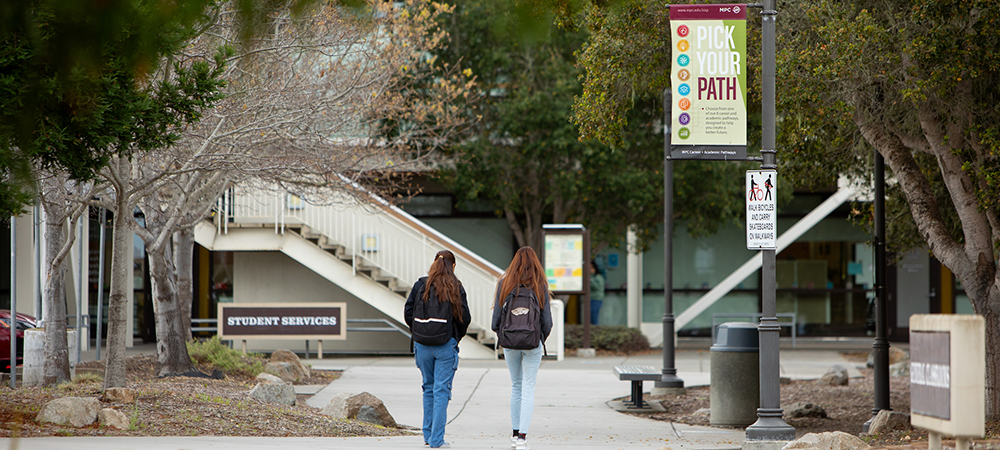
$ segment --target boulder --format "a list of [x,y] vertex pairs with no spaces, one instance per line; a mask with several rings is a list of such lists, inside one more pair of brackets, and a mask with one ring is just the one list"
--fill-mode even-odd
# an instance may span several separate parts
[[702,408],[697,410],[691,415],[694,417],[701,417],[708,418],[710,417],[711,409],[709,408]]
[[298,371],[302,372],[304,374],[303,378],[308,378],[311,376],[311,372],[308,366],[301,362],[300,358],[295,353],[288,350],[280,349],[274,351],[271,355],[270,362],[275,363],[289,363],[296,366]]
[[265,372],[261,372],[256,378],[259,383],[276,384],[290,384],[282,379],[274,375]]
[[130,426],[130,421],[126,415],[117,409],[109,408],[102,408],[98,414],[98,421],[99,425],[103,426],[116,428],[122,430],[127,430]]
[[[908,352],[895,347],[889,347],[889,363],[890,365],[898,363],[904,361],[909,361],[909,356]],[[866,365],[867,368],[872,368],[874,365],[874,349],[869,353]]]
[[298,366],[292,363],[286,362],[268,362],[264,368],[264,372],[275,376],[290,383],[297,383],[309,376]]
[[861,450],[870,448],[870,446],[860,439],[850,434],[840,431],[816,433],[807,434],[785,445],[782,450],[804,449],[813,450]]
[[91,397],[64,397],[52,400],[43,405],[40,411],[36,417],[36,421],[53,423],[61,425],[66,425],[78,428],[93,424],[96,420],[100,407],[100,403],[97,398]]
[[286,383],[280,384],[262,382],[257,384],[250,392],[250,397],[266,402],[283,404],[291,406],[295,404],[296,396],[294,386]]
[[872,419],[868,433],[873,435],[894,430],[906,430],[911,428],[910,418],[909,414],[887,410],[882,410]]
[[335,395],[322,410],[322,414],[341,419],[355,419],[387,427],[396,428],[397,424],[385,407],[382,401],[369,393],[365,392],[359,394],[349,393],[340,393]]
[[845,366],[837,364],[830,368],[821,378],[816,381],[816,384],[834,386],[844,386],[848,385],[848,370]]
[[106,388],[103,394],[102,400],[106,402],[117,403],[135,403],[138,396],[137,392],[133,389],[127,388]]
[[910,361],[902,361],[891,365],[890,364],[889,371],[891,377],[910,377]]
[[826,411],[820,406],[812,403],[804,402],[799,402],[790,405],[784,408],[784,416],[788,418],[802,418],[807,417],[824,418],[828,417]]

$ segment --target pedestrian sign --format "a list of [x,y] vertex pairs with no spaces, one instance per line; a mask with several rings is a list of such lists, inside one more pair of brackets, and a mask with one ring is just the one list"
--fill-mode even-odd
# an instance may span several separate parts
[[754,250],[776,249],[777,232],[776,221],[776,170],[754,170],[746,172],[745,193],[746,197],[747,249]]

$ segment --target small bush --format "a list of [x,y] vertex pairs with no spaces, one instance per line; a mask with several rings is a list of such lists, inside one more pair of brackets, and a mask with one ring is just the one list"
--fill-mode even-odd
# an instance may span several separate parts
[[[622,326],[608,326],[592,325],[590,329],[591,333],[590,346],[595,349],[620,354],[631,354],[651,350],[648,340],[639,330]],[[581,348],[583,339],[583,325],[566,325],[565,332],[565,348],[571,350]]]
[[244,356],[240,350],[232,349],[222,344],[217,335],[202,342],[194,340],[187,342],[188,352],[193,361],[198,364],[207,364],[219,369],[228,374],[242,374],[252,378],[263,372],[265,363],[262,359],[263,355],[255,353],[249,353]]

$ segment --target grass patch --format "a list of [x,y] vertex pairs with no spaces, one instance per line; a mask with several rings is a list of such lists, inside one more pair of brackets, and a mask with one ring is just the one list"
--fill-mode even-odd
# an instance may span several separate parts
[[265,364],[263,360],[263,355],[256,353],[249,353],[245,355],[239,350],[232,349],[222,344],[217,335],[205,341],[192,340],[187,343],[188,352],[193,361],[199,364],[207,364],[228,374],[240,374],[252,378],[263,372]]

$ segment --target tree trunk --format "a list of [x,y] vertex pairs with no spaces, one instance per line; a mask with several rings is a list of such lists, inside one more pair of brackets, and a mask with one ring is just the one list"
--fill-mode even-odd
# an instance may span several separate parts
[[104,382],[104,389],[116,387],[126,387],[127,383],[125,367],[125,350],[127,333],[132,332],[128,328],[128,300],[129,280],[132,275],[133,262],[128,260],[128,248],[132,245],[134,220],[131,208],[119,198],[113,222],[111,279],[109,295],[108,315],[107,353]]
[[51,387],[70,380],[69,352],[67,342],[67,310],[65,292],[65,257],[58,256],[65,242],[65,222],[47,213],[45,226],[47,279],[45,285],[45,300],[43,316],[45,320],[43,378],[43,386]]
[[187,319],[178,322],[180,333],[186,339],[191,336],[191,322],[194,297],[193,292],[193,264],[195,237],[193,228],[185,228],[176,232],[173,239],[176,274],[176,294],[181,310],[181,317]]
[[170,242],[159,248],[146,248],[149,256],[150,274],[156,325],[158,368],[158,376],[177,375],[195,370],[186,348],[186,342],[190,334],[183,334],[183,321],[190,321],[190,315],[183,317],[184,308],[179,305],[175,283],[176,269],[172,255]]
[[987,353],[985,364],[985,404],[986,420],[996,420],[1000,415],[1000,360],[992,349],[1000,348],[1000,315],[997,310],[1000,303],[1000,296],[995,286],[991,291],[989,300],[983,309],[976,308],[977,313],[983,315],[985,320],[985,346]]

